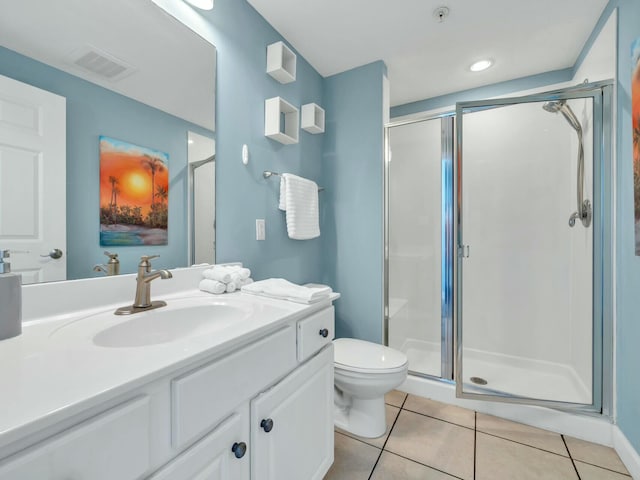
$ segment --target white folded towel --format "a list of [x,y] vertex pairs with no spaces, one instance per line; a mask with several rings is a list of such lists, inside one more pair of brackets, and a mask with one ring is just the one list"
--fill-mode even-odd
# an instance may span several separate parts
[[238,284],[237,282],[237,288],[241,289],[240,288],[246,285],[248,285],[254,282],[255,281],[251,278],[244,278],[246,279],[242,279]]
[[315,238],[320,236],[319,221],[318,188],[316,183],[310,180],[288,173],[284,173],[281,178],[279,208],[286,212],[286,223],[288,236],[293,239],[302,240]]
[[226,284],[226,291],[227,293],[231,293],[235,291],[237,288],[237,286],[235,282],[232,281]]
[[222,266],[214,266],[213,268],[204,270],[202,274],[204,278],[211,280],[215,280],[220,282],[227,283],[232,280],[231,273],[226,267]]
[[225,292],[227,288],[226,284],[218,281],[204,278],[199,285],[199,289],[206,292],[216,294],[221,294]]
[[257,295],[286,300],[298,303],[303,303],[308,304],[317,302],[328,298],[332,292],[331,288],[327,286],[310,288],[298,285],[281,278],[273,278],[252,283],[241,288],[241,292]]

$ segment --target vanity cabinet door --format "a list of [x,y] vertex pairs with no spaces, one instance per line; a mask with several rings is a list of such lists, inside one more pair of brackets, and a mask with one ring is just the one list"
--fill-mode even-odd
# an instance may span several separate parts
[[247,402],[244,407],[236,411],[224,421],[213,431],[184,452],[155,474],[151,476],[148,480],[249,480],[250,476],[249,443],[249,406]]
[[149,397],[143,396],[128,402],[82,423],[11,458],[0,464],[0,480],[133,480],[140,479],[150,467],[149,421],[150,415]]
[[321,352],[297,369],[274,387],[255,398],[251,403],[251,460],[252,480],[321,480],[333,463],[334,445],[333,410],[333,388],[334,383],[333,366],[333,345],[328,345]]

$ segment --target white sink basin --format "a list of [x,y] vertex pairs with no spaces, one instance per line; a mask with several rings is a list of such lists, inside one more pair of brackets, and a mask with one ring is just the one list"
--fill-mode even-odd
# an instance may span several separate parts
[[223,304],[211,304],[207,305],[197,305],[175,308],[164,307],[156,310],[135,314],[124,322],[101,331],[93,337],[93,344],[104,347],[136,347],[166,343],[192,336],[212,333],[226,328],[246,318],[251,314],[251,310]]
[[167,306],[126,316],[116,316],[113,309],[75,319],[54,330],[49,336],[61,339],[83,339],[99,347],[120,348],[143,347],[164,344],[196,337],[204,336],[241,326],[242,322],[257,315],[261,317],[265,315],[269,317],[286,313],[283,309],[262,306],[239,299],[222,299],[207,297],[184,297],[167,300]]

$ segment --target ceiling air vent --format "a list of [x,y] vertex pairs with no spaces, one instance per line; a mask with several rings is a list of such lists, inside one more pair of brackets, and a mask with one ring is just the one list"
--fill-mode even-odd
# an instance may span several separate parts
[[81,67],[82,69],[100,77],[112,81],[118,81],[134,72],[136,70],[125,62],[111,55],[92,46],[89,45],[84,48],[75,52],[72,57],[72,63],[76,66]]

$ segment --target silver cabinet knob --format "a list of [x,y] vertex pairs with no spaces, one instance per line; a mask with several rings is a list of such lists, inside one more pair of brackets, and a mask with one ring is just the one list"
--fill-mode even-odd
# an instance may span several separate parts
[[56,249],[51,250],[48,254],[44,255],[39,255],[42,257],[49,257],[53,259],[58,259],[62,257],[64,255],[63,254],[62,250],[56,248]]

